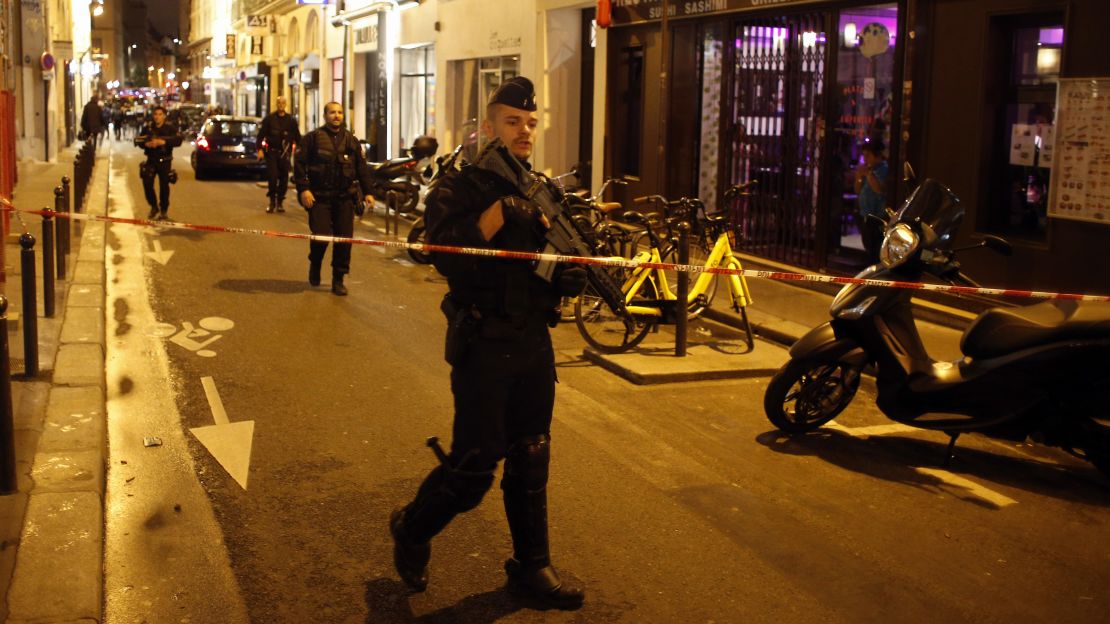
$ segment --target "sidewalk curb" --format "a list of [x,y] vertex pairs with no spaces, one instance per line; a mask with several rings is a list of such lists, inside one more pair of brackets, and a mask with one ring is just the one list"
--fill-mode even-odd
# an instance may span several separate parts
[[[46,413],[25,492],[27,503],[7,600],[9,624],[40,624],[101,621],[103,616],[103,556],[106,417],[104,363],[105,323],[104,282],[104,225],[92,224],[80,229],[74,228],[75,247],[65,302],[60,311],[59,346],[53,364],[53,377],[46,401]],[[98,155],[89,189],[86,213],[104,214],[107,202],[111,149]]]

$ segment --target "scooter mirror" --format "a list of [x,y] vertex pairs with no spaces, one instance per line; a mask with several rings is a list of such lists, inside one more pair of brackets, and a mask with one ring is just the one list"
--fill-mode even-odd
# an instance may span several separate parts
[[1011,244],[1006,240],[994,235],[984,235],[983,245],[1005,256],[1011,256],[1013,250]]
[[915,172],[911,164],[907,161],[908,162],[904,162],[903,171],[904,175],[903,177],[904,181],[909,183],[915,181],[916,177]]

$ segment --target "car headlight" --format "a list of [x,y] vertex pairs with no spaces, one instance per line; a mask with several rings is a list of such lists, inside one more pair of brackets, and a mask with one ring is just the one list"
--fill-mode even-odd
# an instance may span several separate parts
[[903,223],[898,223],[887,233],[880,251],[880,260],[885,267],[892,268],[904,263],[918,248],[920,240],[917,234],[907,225]]

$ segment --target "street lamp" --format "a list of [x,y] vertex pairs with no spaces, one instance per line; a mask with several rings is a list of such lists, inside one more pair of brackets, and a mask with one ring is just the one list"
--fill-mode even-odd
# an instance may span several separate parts
[[104,12],[104,0],[91,0],[89,5],[92,16],[97,17],[101,16]]

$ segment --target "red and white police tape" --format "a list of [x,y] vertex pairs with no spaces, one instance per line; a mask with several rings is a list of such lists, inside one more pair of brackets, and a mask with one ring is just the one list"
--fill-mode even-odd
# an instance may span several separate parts
[[134,219],[47,210],[30,210],[17,208],[7,200],[0,198],[0,210],[86,221],[127,224],[148,227],[244,234],[325,242],[334,242],[428,252],[450,253],[532,261],[544,261],[630,268],[645,268],[680,271],[696,274],[702,272],[786,281],[799,281],[842,284],[854,284],[928,291],[1026,298],[1110,302],[1110,295],[1096,295],[963,286],[831,276],[818,274],[746,269],[710,268],[699,265],[683,265],[672,263],[641,262],[633,259],[569,256],[554,254],[522,252],[485,248],[462,247],[316,235],[269,230]]

